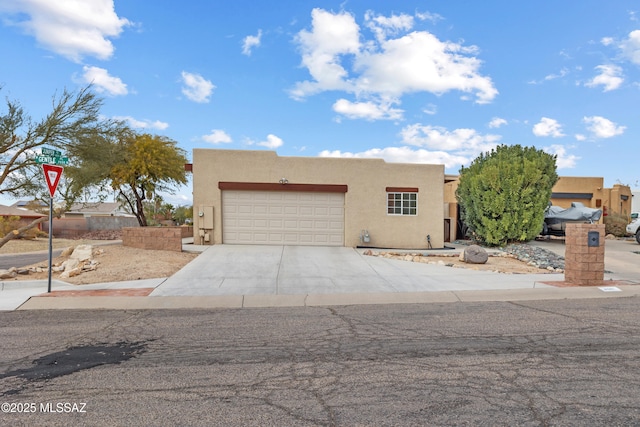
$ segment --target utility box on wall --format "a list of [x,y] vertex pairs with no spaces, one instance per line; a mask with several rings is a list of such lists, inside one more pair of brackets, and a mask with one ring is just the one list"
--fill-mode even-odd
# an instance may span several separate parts
[[198,235],[201,244],[207,243],[207,244],[211,242],[211,236],[214,226],[214,210],[213,206],[200,206],[197,213]]
[[604,262],[605,248],[603,243],[602,245],[605,228],[605,224],[571,223],[566,224],[565,251],[565,281],[582,286],[589,286],[602,285],[604,278]]

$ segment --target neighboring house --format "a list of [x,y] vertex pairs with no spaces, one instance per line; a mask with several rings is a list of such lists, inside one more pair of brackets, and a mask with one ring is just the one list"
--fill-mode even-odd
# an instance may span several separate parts
[[342,246],[361,246],[387,248],[442,248],[444,244],[444,230],[443,193],[444,165],[388,163],[381,159],[330,158],[310,157],[281,157],[271,151],[195,149],[193,153],[193,163],[186,167],[193,172],[194,242],[202,244],[268,244]]
[[87,203],[77,203],[72,205],[71,209],[63,214],[62,217],[67,218],[79,218],[97,216],[114,216],[135,217],[131,214],[122,209],[120,203],[114,202],[89,202]]
[[616,184],[611,188],[604,188],[604,178],[600,177],[566,177],[562,176],[552,189],[551,204],[565,208],[570,207],[572,202],[582,202],[586,207],[601,209],[603,210],[603,216],[611,214],[619,214],[629,216],[632,210],[632,196],[631,189],[625,185]]
[[[5,218],[15,217],[19,217],[19,223],[22,225],[26,225],[37,219],[43,217],[47,215],[26,209],[10,206],[0,205],[0,217]],[[41,230],[41,225],[43,224],[38,224],[37,228]]]

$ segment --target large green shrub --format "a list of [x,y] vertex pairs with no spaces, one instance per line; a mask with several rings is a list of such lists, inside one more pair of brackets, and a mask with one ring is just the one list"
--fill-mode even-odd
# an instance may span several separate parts
[[461,168],[459,186],[456,192],[456,196],[461,209],[461,217],[475,237],[482,242],[489,245],[502,245],[509,242],[531,240],[540,233],[544,219],[544,211],[549,202],[552,188],[558,180],[556,169],[556,157],[532,147],[512,146],[500,145],[493,151],[479,155],[469,166]]

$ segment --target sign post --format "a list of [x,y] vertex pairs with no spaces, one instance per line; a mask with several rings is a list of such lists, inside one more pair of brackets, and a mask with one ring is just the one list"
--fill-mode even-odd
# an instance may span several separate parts
[[63,157],[63,153],[57,150],[42,147],[40,155],[37,155],[35,159],[36,163],[41,164],[46,183],[50,194],[49,209],[49,244],[48,277],[48,292],[51,293],[52,271],[52,255],[53,249],[52,245],[53,227],[53,198],[64,169],[62,166],[68,165],[69,157]]
[[47,186],[50,194],[49,209],[49,246],[48,269],[48,293],[51,293],[52,277],[52,255],[53,249],[52,245],[53,227],[53,198],[64,169],[62,166],[49,164],[42,164],[42,168]]

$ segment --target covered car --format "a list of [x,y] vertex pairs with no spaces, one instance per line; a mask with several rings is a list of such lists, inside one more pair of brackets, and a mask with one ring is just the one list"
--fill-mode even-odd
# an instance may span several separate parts
[[600,220],[603,210],[585,207],[581,202],[572,202],[570,207],[565,209],[560,207],[551,205],[546,209],[543,227],[541,235],[565,235],[565,228],[567,223],[594,223]]

